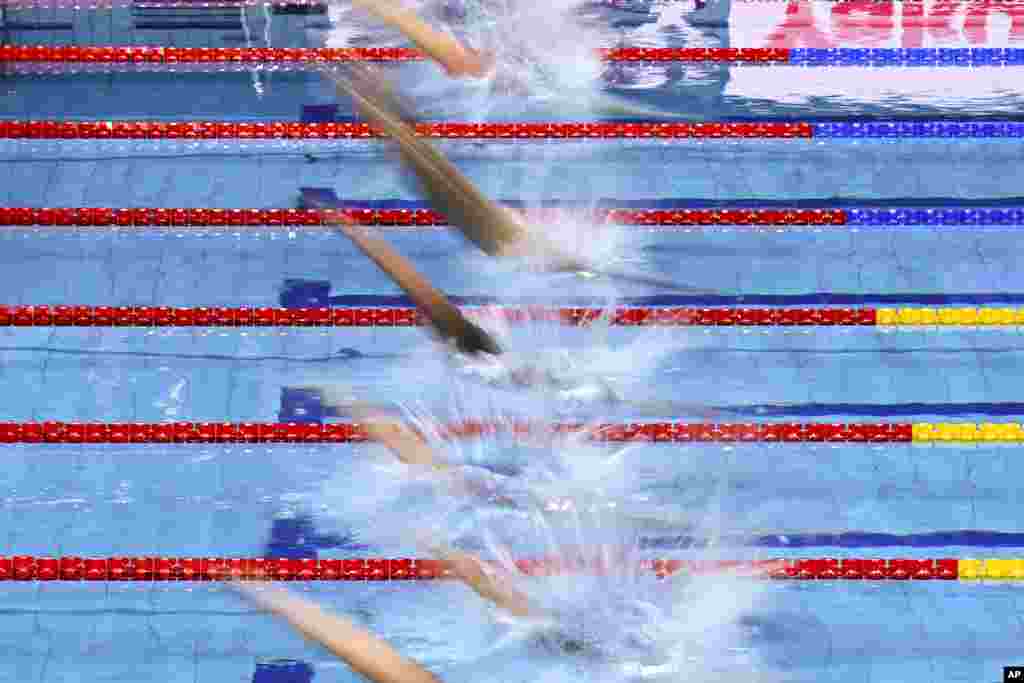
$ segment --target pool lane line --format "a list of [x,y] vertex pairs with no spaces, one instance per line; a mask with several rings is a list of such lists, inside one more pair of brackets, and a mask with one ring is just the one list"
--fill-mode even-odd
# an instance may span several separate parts
[[[670,141],[721,139],[732,140],[785,140],[793,142],[815,139],[918,139],[949,140],[1024,139],[1024,121],[918,120],[891,120],[887,121],[789,122],[726,121],[690,122],[496,122],[492,123],[430,122],[415,124],[417,133],[425,137],[469,141],[476,144],[536,140],[574,141],[623,140],[661,144]],[[238,140],[250,143],[316,141],[320,142],[383,139],[368,124],[348,121],[301,122],[284,120],[263,122],[198,120],[186,121],[147,120],[14,120],[0,120],[0,138],[34,144],[41,140],[166,140],[191,145],[210,140]]]
[[685,534],[653,534],[641,536],[639,540],[639,549],[701,549],[715,546],[727,548],[733,546],[780,549],[827,548],[856,549],[877,548],[1024,548],[1024,532],[1003,532],[987,530],[953,530],[902,534],[861,531],[848,531],[829,533],[800,533],[745,535],[727,535],[713,541]]
[[[448,298],[459,306],[480,307],[490,306],[559,309],[606,307],[611,301],[616,308],[628,309],[704,307],[739,307],[748,306],[789,308],[803,306],[848,306],[899,305],[921,307],[1024,305],[1024,292],[903,292],[897,293],[809,292],[796,294],[662,294],[611,298],[598,296],[500,296],[447,294]],[[398,294],[358,294],[328,295],[332,286],[330,281],[287,279],[281,285],[280,305],[289,308],[300,301],[309,306],[334,306],[347,308],[370,307],[386,307],[407,308],[413,305],[409,297]]]
[[[988,445],[1024,443],[1024,429],[1021,422],[975,422],[971,421],[895,423],[840,422],[820,423],[790,422],[709,422],[655,421],[610,423],[505,421],[495,422],[467,420],[438,427],[439,437],[447,439],[466,439],[506,433],[514,438],[546,436],[554,438],[571,434],[593,442],[610,443],[694,444],[706,443],[867,444],[955,444]],[[210,422],[144,423],[86,423],[50,421],[46,422],[0,422],[0,445],[27,444],[79,445],[84,444],[337,444],[366,442],[369,438],[365,427],[357,423],[341,422],[214,423]]]
[[[837,227],[888,229],[906,227],[965,228],[977,230],[1024,227],[1024,197],[1002,201],[993,199],[892,201],[844,200],[769,201],[672,199],[637,202],[531,202],[504,200],[502,205],[527,210],[535,221],[583,220],[653,229],[734,227],[754,229],[765,228]],[[123,229],[148,227],[174,229],[212,228],[216,230],[263,229],[331,229],[330,213],[339,212],[358,224],[400,230],[426,230],[447,227],[447,219],[423,202],[385,200],[376,202],[334,199],[327,200],[333,211],[311,208],[285,209],[153,208],[70,207],[63,208],[0,206],[0,227],[19,228],[78,229],[92,227]],[[300,204],[308,205],[319,193],[308,191],[322,188],[302,188]]]
[[[719,297],[707,307],[676,307],[672,306],[599,308],[578,306],[560,307],[534,305],[477,307],[472,314],[483,323],[490,319],[508,324],[545,323],[584,326],[606,321],[613,326],[638,327],[861,327],[937,329],[942,328],[1014,328],[1024,324],[1024,307],[917,307],[889,308],[820,306],[812,307],[737,307],[717,304],[729,297]],[[384,304],[364,307],[199,307],[41,306],[0,306],[0,327],[55,327],[196,328],[310,327],[365,328],[406,328],[423,326],[421,316],[415,308]],[[742,296],[733,298],[739,301],[748,299]]]
[[[293,558],[97,557],[16,555],[0,558],[0,581],[105,582],[109,581],[174,582],[222,581],[241,578],[264,581],[307,581],[336,582],[441,580],[455,578],[448,565],[440,560],[413,558]],[[752,561],[658,559],[632,560],[588,556],[583,552],[581,556],[526,558],[514,561],[518,572],[528,576],[545,576],[588,573],[607,574],[622,570],[650,573],[662,578],[677,574],[700,575],[727,573],[754,579],[817,581],[895,581],[916,580],[1016,582],[1024,580],[1024,559],[1006,558],[977,559],[939,558],[912,559],[898,558],[825,558],[771,559]]]
[[[222,70],[226,67],[242,70],[273,64],[282,70],[307,70],[355,62],[402,63],[429,61],[429,57],[420,50],[405,47],[285,48],[216,47],[200,48],[161,46],[40,44],[36,45],[0,45],[0,62],[15,66],[80,67],[85,64],[95,68],[101,65],[123,70],[140,68],[196,66],[212,70]],[[596,49],[596,57],[607,62],[672,62],[777,65],[793,64],[793,51],[785,48],[688,48],[626,47]],[[935,66],[954,65],[949,57],[969,60],[975,66],[1013,66],[1024,63],[1024,50],[990,49],[940,57],[938,51],[913,59],[915,65],[931,60]],[[890,63],[892,55],[877,53],[863,65]],[[842,53],[846,61],[864,59],[860,52]],[[796,52],[797,65],[807,65],[808,54]],[[910,64],[910,55],[905,55],[903,60]]]
[[[405,47],[289,48],[210,47],[202,48],[151,46],[40,44],[38,45],[0,45],[0,63],[30,69],[90,66],[94,69],[101,65],[112,69],[127,70],[141,68],[149,70],[163,66],[174,68],[191,66],[214,70],[229,68],[242,70],[268,65],[284,70],[302,70],[320,68],[324,65],[355,62],[402,63],[423,61],[429,59],[421,51]],[[895,68],[971,68],[1024,66],[1024,49],[1018,48],[689,48],[620,46],[596,49],[596,56],[606,62],[651,64],[672,62],[710,64],[764,66],[792,66],[825,68],[848,67]]]

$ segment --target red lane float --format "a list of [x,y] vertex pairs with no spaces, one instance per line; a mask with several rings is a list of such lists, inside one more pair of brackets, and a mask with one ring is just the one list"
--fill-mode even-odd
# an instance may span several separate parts
[[[137,139],[170,140],[236,139],[245,140],[276,139],[308,140],[369,139],[384,137],[365,123],[343,122],[308,123],[289,121],[261,122],[209,121],[143,121],[115,120],[98,121],[28,120],[0,120],[0,139]],[[731,122],[665,123],[570,122],[488,123],[439,122],[415,124],[416,132],[423,137],[457,139],[704,139],[712,138],[755,139],[810,139],[813,135],[813,125],[805,122]]]
[[[419,310],[412,308],[361,308],[347,307],[325,308],[247,308],[207,307],[189,308],[153,307],[62,306],[0,306],[0,327],[302,327],[417,327],[425,324]],[[813,308],[745,308],[631,307],[612,311],[611,324],[618,326],[712,326],[716,327],[755,326],[759,327],[816,326],[875,326],[877,321],[877,309],[825,307]],[[511,324],[547,322],[578,326],[588,325],[600,318],[605,310],[583,307],[505,307],[489,306],[474,309],[479,318],[499,318]]]

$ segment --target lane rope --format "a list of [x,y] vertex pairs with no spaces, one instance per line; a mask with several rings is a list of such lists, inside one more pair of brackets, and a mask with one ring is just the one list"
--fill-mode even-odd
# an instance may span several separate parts
[[[842,226],[865,227],[932,226],[1024,226],[1024,206],[910,207],[808,207],[779,205],[758,206],[752,202],[747,206],[664,208],[541,206],[526,209],[535,219],[556,221],[563,218],[588,219],[596,222],[649,227],[752,226]],[[208,227],[228,229],[246,227],[334,228],[330,222],[341,215],[362,225],[413,229],[445,227],[449,224],[444,215],[416,202],[397,202],[409,207],[379,208],[341,201],[338,209],[253,209],[189,208],[31,207],[0,206],[0,226],[23,227],[158,227],[191,228]],[[523,203],[502,202],[519,209]]]
[[[586,424],[581,423],[489,422],[469,420],[438,428],[440,437],[448,439],[476,438],[497,434],[511,434],[515,436],[550,436],[576,434],[592,441],[610,443],[844,443],[855,444],[1024,443],[1024,429],[1021,422],[814,423],[796,422],[761,423],[672,421]],[[334,444],[367,442],[369,437],[365,426],[349,422],[311,423],[218,423],[196,422],[157,423],[87,423],[48,421],[48,422],[0,422],[0,444],[176,444],[199,443],[237,444]]]
[[[453,579],[454,575],[446,562],[441,560],[402,558],[365,558],[345,559],[138,557],[87,558],[74,556],[44,557],[22,555],[0,558],[0,581],[28,582],[33,581],[91,582],[99,581],[172,582],[222,581],[242,579],[261,581],[397,581]],[[714,561],[663,559],[641,560],[636,568],[663,578],[679,573],[693,575],[728,573],[758,579],[829,581],[850,580],[884,581],[901,580],[1024,581],[1024,559],[958,559],[954,558],[916,559],[892,558],[801,558],[748,561]],[[549,576],[576,573],[607,574],[625,566],[620,561],[585,557],[520,559],[515,562],[518,572],[530,576]]]
[[[702,122],[496,122],[492,123],[428,122],[415,124],[416,133],[429,138],[483,141],[492,140],[641,140],[654,141],[700,139],[786,139],[790,140],[827,139],[1016,139],[1024,137],[1024,121],[891,120],[887,121],[724,121]],[[93,120],[89,121],[47,120],[1,120],[0,139],[27,140],[117,139],[202,141],[233,139],[255,143],[262,140],[367,140],[384,138],[365,123],[346,121],[210,121]]]
[[[232,67],[242,70],[256,66],[273,65],[280,69],[300,70],[324,65],[355,62],[404,63],[426,60],[427,56],[414,48],[396,47],[303,48],[239,47],[190,48],[186,47],[104,45],[90,46],[40,45],[0,45],[0,61],[36,70],[66,65],[87,66],[101,65],[115,69],[170,67],[189,65],[221,70]],[[742,65],[785,65],[805,67],[943,67],[964,68],[1024,66],[1024,48],[702,48],[616,47],[597,49],[597,56],[604,61],[618,63],[712,63]]]
[[[177,65],[190,64],[215,66],[219,69],[226,64],[242,67],[271,64],[297,69],[333,64],[356,62],[402,63],[426,60],[426,55],[416,49],[399,47],[345,48],[237,48],[215,47],[205,48],[102,45],[98,46],[54,45],[2,45],[0,49],[0,62],[19,64],[47,63],[51,64],[78,63],[129,67],[135,65]],[[791,62],[791,50],[784,48],[669,48],[620,47],[600,49],[596,52],[601,60],[613,62],[667,62],[785,64]],[[1011,49],[1008,55],[1006,50],[997,50],[985,64],[1016,64],[1020,50]]]
[[[384,138],[365,123],[345,121],[308,122],[292,121],[168,121],[122,120],[69,121],[63,120],[1,120],[0,138],[23,140],[45,139],[52,140],[87,139],[185,140],[237,139],[254,141],[263,140],[343,140]],[[738,138],[805,139],[814,136],[814,126],[830,126],[834,124],[813,124],[802,122],[703,122],[699,123],[576,122],[474,123],[453,122],[427,122],[414,124],[420,136],[435,138],[485,140],[492,139],[677,139]],[[1006,122],[985,123],[1000,134],[996,137],[1021,137],[1024,133],[1024,123]],[[928,136],[955,129],[961,138],[959,122],[944,122]],[[907,135],[914,134],[911,126]]]
[[[750,307],[724,306],[702,308],[667,306],[642,307],[619,307],[612,310],[584,306],[562,307],[528,305],[473,307],[472,311],[476,318],[501,320],[510,325],[541,322],[584,327],[602,319],[614,326],[638,327],[918,327],[931,328],[954,327],[1016,327],[1024,324],[1024,307],[906,307],[902,308],[842,307]],[[425,322],[417,308],[385,305],[365,307],[324,307],[316,308],[262,307],[250,308],[216,307],[177,308],[173,307],[53,306],[0,306],[0,327],[142,327],[146,328],[269,327],[318,327],[399,328],[424,326]]]

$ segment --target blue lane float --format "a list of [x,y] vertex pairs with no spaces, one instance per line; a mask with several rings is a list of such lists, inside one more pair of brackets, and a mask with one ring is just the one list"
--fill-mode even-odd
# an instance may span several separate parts
[[837,122],[812,123],[812,138],[832,138],[913,139],[936,138],[950,139],[1007,138],[1024,138],[1024,123],[1013,121],[988,122],[954,121],[894,121],[880,122],[841,121]]
[[1024,49],[1018,48],[794,48],[789,51],[789,64],[796,66],[821,67],[839,66],[862,67],[971,67],[996,66],[1024,66]]
[[934,226],[1024,226],[1024,208],[1018,206],[1003,208],[990,207],[966,208],[878,208],[862,206],[852,206],[846,209],[846,225],[861,227]]

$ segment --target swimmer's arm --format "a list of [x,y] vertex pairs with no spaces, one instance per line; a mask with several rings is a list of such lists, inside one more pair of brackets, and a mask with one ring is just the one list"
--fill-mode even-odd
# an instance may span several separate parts
[[443,336],[454,336],[458,334],[462,316],[444,295],[430,284],[428,280],[405,258],[384,242],[366,234],[349,218],[342,212],[331,212],[326,219],[332,223],[399,285],[427,314]]
[[439,679],[415,662],[403,656],[385,641],[340,616],[327,613],[316,604],[281,589],[255,586],[243,583],[233,583],[233,587],[258,606],[285,620],[307,638],[320,644],[358,673],[375,683],[440,683]]
[[481,328],[470,321],[456,308],[446,296],[434,287],[410,262],[384,241],[367,235],[349,218],[342,212],[332,212],[326,216],[326,220],[335,225],[344,234],[406,293],[431,322],[434,330],[441,338],[453,340],[458,348],[467,353],[486,352],[496,354],[502,350],[495,340]]
[[437,463],[435,455],[433,451],[420,435],[398,420],[388,419],[374,413],[366,409],[355,409],[352,414],[364,425],[370,438],[385,446],[401,461],[406,464],[430,466],[437,468],[445,467]]
[[453,551],[447,554],[444,558],[455,575],[481,597],[494,603],[497,607],[501,608],[515,616],[522,617],[536,616],[536,612],[525,595],[510,586],[500,584],[491,576],[484,571],[480,560],[469,554],[457,551]]
[[419,434],[400,421],[380,418],[365,413],[362,417],[356,415],[362,421],[371,439],[380,443],[386,447],[402,462],[409,465],[427,466],[442,474],[448,475],[448,490],[450,494],[458,496],[476,495],[484,497],[487,493],[485,488],[476,485],[471,480],[467,480],[449,466],[437,461],[436,454]]
[[366,408],[357,406],[352,409],[352,413],[365,427],[370,438],[386,447],[402,462],[409,465],[428,466],[440,473],[452,474],[449,483],[449,491],[454,495],[485,495],[487,491],[461,476],[449,466],[438,461],[436,455],[420,434],[400,421],[381,416]]
[[353,5],[369,12],[385,23],[394,27],[441,65],[451,76],[471,76],[480,77],[485,75],[490,65],[490,60],[470,48],[463,45],[453,37],[432,27],[414,13],[399,7],[388,0],[354,0]]
[[415,172],[424,191],[439,212],[447,216],[449,223],[460,230],[465,238],[491,256],[536,252],[536,248],[523,221],[510,210],[489,199],[448,159],[434,146],[420,137],[398,112],[394,102],[380,92],[379,79],[372,70],[362,69],[346,77],[331,70],[325,70],[324,75],[334,81],[340,95],[351,97],[357,109],[368,122],[390,136],[398,144],[402,158]]

